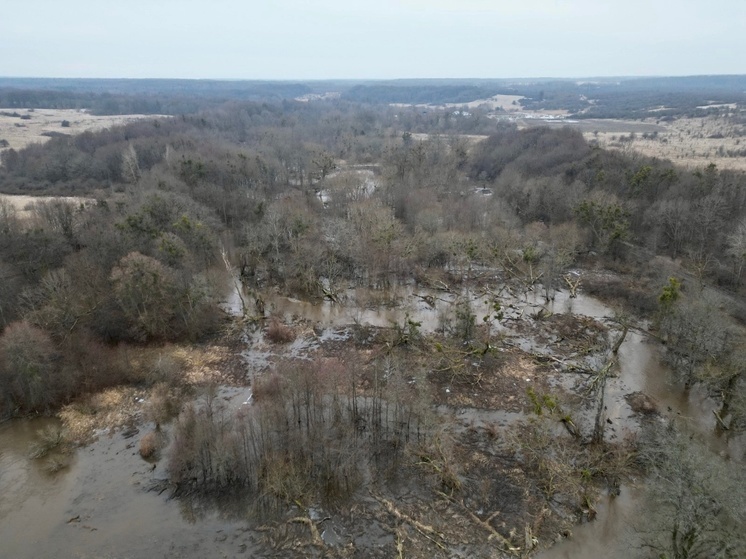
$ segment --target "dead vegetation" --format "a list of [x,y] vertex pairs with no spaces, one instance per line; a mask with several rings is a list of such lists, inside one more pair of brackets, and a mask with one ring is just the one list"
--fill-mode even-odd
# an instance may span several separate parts
[[292,342],[295,338],[295,333],[293,329],[287,325],[282,323],[278,317],[272,317],[269,322],[269,325],[267,329],[267,338],[274,343],[283,344]]
[[88,131],[94,131],[103,129],[144,118],[153,118],[153,115],[111,115],[103,116],[93,115],[86,112],[72,109],[36,109],[32,111],[25,109],[0,109],[0,138],[6,141],[8,145],[0,145],[5,148],[18,150],[32,143],[42,143],[57,135],[73,135]]
[[[741,133],[741,126],[732,124],[726,116],[708,116],[706,117],[682,117],[662,122],[658,119],[654,118],[631,122],[630,126],[634,129],[635,122],[639,122],[640,132],[627,134],[616,132],[588,132],[584,134],[587,140],[594,142],[607,149],[619,150],[629,154],[636,152],[648,156],[668,159],[677,164],[691,169],[703,168],[712,163],[723,169],[746,170],[746,148]],[[662,130],[651,133],[647,131],[653,125]],[[603,123],[599,120],[599,129],[603,131]]]
[[140,440],[138,451],[141,457],[147,460],[154,460],[159,458],[159,453],[167,445],[167,438],[164,432],[159,428],[157,428],[145,434]]
[[228,348],[231,342],[229,338],[224,345],[186,346],[168,345],[158,348],[141,348],[123,352],[119,355],[127,377],[139,380],[139,385],[121,385],[85,395],[62,408],[58,414],[62,420],[69,440],[84,444],[103,431],[126,428],[144,421],[151,421],[158,427],[177,415],[185,399],[198,387],[221,384],[232,384],[239,373],[237,356]]

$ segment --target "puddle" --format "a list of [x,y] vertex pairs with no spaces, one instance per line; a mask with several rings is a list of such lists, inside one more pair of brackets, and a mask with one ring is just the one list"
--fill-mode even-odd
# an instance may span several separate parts
[[[410,284],[400,284],[381,290],[355,287],[344,290],[340,293],[338,302],[327,300],[317,302],[305,301],[281,295],[271,291],[261,294],[268,312],[290,322],[301,319],[327,327],[349,327],[355,325],[379,327],[389,327],[393,324],[403,324],[406,318],[420,323],[420,330],[426,333],[436,332],[443,327],[443,319],[452,315],[458,302],[467,300],[479,323],[483,317],[492,313],[492,304],[497,296],[482,289],[466,289],[458,293],[425,288]],[[504,314],[503,324],[494,326],[507,331],[511,322],[530,319],[531,315],[543,308],[553,314],[562,313],[571,313],[598,319],[611,318],[614,312],[593,298],[579,294],[577,298],[570,298],[568,292],[559,291],[554,294],[554,300],[546,304],[542,294],[537,289],[520,295],[503,292],[498,295]],[[252,298],[243,293],[239,294],[235,286],[230,284],[228,293],[221,307],[235,316],[242,316],[244,304],[250,304]],[[498,291],[500,287],[496,284],[493,291]]]

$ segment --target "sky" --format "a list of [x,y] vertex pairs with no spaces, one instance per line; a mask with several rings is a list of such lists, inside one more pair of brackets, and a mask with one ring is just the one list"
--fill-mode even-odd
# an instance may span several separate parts
[[0,76],[34,77],[254,79],[283,80],[340,79],[574,77],[723,74],[746,74],[746,0],[208,0],[2,0],[0,7]]

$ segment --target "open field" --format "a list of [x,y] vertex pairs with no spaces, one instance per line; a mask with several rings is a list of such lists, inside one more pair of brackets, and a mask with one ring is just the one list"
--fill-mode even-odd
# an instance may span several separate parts
[[415,104],[407,103],[391,103],[390,105],[394,107],[438,108],[457,109],[484,109],[488,111],[497,111],[499,115],[503,115],[507,113],[517,118],[526,118],[530,119],[551,116],[566,116],[570,112],[564,109],[540,110],[526,110],[520,102],[525,98],[519,95],[507,95],[499,94],[488,98],[478,99],[467,102],[446,103],[442,104],[424,103]]
[[0,194],[0,203],[9,202],[15,208],[17,216],[21,218],[31,217],[33,205],[40,202],[46,202],[58,200],[76,204],[85,205],[91,204],[96,201],[90,198],[76,197],[42,196],[14,195]]
[[[583,130],[587,140],[597,140],[600,145],[605,148],[639,152],[645,155],[669,159],[676,164],[691,168],[705,167],[712,162],[722,169],[746,170],[746,142],[739,134],[742,127],[733,125],[728,119],[716,117],[680,118],[670,122],[658,122],[654,119],[630,122],[631,126],[638,125],[639,129],[633,138],[629,139],[630,130],[626,138],[621,137],[619,131],[605,131],[600,127],[597,135],[592,131]],[[651,132],[650,127],[657,127],[662,130]]]
[[746,170],[746,138],[742,136],[743,126],[732,123],[729,119],[713,116],[698,118],[683,117],[667,122],[653,118],[642,120],[602,119],[567,120],[563,119],[547,120],[528,118],[515,121],[520,128],[535,126],[571,126],[581,131],[588,141],[603,148],[623,151],[628,154],[640,153],[647,156],[670,160],[674,163],[690,169],[701,168],[713,163],[722,169]]
[[465,106],[469,108],[488,107],[492,110],[498,109],[502,109],[508,112],[516,112],[524,110],[521,104],[521,100],[525,97],[517,95],[503,95],[499,94],[487,99],[480,99],[466,103],[449,103],[445,105],[448,107],[461,107]]
[[[42,143],[57,135],[73,135],[88,131],[100,130],[144,118],[154,118],[153,115],[111,115],[101,116],[93,115],[83,111],[71,109],[6,109],[0,108],[0,147],[6,149],[20,149],[32,143]],[[68,122],[69,126],[63,126],[63,121]]]

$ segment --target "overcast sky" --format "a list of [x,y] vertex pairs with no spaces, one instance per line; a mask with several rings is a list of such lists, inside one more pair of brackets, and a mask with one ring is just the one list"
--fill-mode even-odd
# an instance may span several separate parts
[[746,74],[746,0],[217,0],[3,0],[0,9],[0,76],[273,79],[477,77],[570,77],[646,75]]

